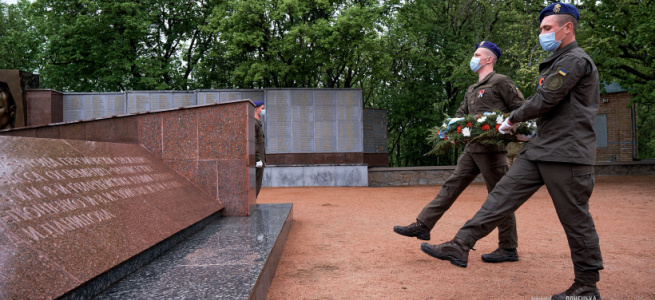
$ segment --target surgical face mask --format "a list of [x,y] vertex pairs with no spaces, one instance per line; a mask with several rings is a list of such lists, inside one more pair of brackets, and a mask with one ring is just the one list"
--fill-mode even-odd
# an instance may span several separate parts
[[565,27],[563,25],[561,28],[554,32],[547,33],[539,35],[539,40],[543,50],[550,52],[555,52],[559,47],[561,43],[561,40],[567,35],[564,35],[560,41],[556,41],[556,33],[560,31],[560,30]]
[[471,61],[470,62],[470,67],[471,71],[476,72],[483,66],[487,64],[480,65],[479,63],[481,59],[478,57],[472,57]]
[[261,113],[260,114],[261,117],[264,117],[266,111],[264,110],[266,109],[262,109]]

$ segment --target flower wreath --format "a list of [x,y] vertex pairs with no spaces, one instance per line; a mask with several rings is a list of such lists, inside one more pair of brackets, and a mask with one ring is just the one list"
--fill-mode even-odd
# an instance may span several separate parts
[[536,132],[537,125],[534,121],[520,122],[516,131],[508,134],[501,134],[498,129],[509,114],[496,111],[475,115],[466,115],[460,118],[446,118],[443,125],[432,128],[427,139],[433,145],[433,149],[426,154],[443,154],[450,148],[454,146],[458,146],[472,142],[502,145],[506,145],[511,142],[520,142],[516,135],[522,135],[524,140],[528,140],[532,138]]

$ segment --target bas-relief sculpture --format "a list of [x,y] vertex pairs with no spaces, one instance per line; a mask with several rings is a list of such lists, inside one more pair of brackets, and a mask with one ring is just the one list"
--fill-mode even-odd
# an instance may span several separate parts
[[138,145],[80,141],[0,136],[0,299],[36,299],[60,297],[81,285],[223,208],[221,204],[196,188],[187,180],[164,164],[157,157]]
[[0,130],[14,128],[15,124],[16,108],[16,104],[12,95],[9,88],[8,84],[4,82],[0,82]]

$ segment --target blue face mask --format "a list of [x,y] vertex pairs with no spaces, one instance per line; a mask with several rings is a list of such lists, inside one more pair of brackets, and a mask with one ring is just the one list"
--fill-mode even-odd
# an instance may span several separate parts
[[484,65],[479,65],[480,59],[479,57],[472,57],[471,61],[470,62],[470,67],[471,71],[476,72]]
[[261,117],[264,117],[266,111],[264,110],[266,109],[263,109],[260,114]]
[[561,27],[561,28],[554,32],[547,33],[539,35],[539,40],[543,50],[550,52],[555,52],[559,47],[561,43],[561,40],[567,35],[564,35],[560,41],[556,41],[556,33],[564,27]]

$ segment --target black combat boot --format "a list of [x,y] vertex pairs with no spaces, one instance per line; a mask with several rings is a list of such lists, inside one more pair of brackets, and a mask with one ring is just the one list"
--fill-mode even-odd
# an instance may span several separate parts
[[484,262],[490,263],[513,262],[518,261],[519,259],[516,249],[504,249],[500,247],[491,253],[482,255],[481,257]]
[[553,295],[551,299],[554,300],[576,299],[577,300],[600,300],[601,298],[598,290],[595,284],[593,285],[585,285],[575,281],[571,287],[564,292],[559,294]]
[[418,221],[407,226],[394,226],[394,232],[398,233],[398,234],[410,237],[416,237],[421,240],[430,240],[430,229],[421,222],[417,220]]
[[438,245],[433,245],[426,243],[422,243],[421,250],[429,255],[442,260],[448,260],[454,265],[465,268],[467,267],[468,257],[469,251],[471,248],[462,240],[458,238],[454,238],[454,239],[448,242]]

